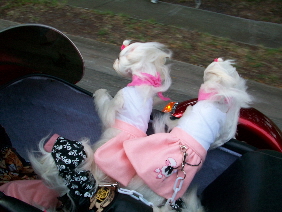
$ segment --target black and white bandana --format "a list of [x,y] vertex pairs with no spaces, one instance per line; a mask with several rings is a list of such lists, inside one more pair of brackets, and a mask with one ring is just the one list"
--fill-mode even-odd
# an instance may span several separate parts
[[84,147],[81,142],[77,141],[73,141],[66,139],[62,137],[58,137],[53,147],[51,154],[54,159],[56,165],[60,176],[64,179],[67,186],[74,195],[86,197],[92,197],[96,190],[96,182],[91,172],[87,170],[77,170],[77,167],[83,162],[84,162],[87,156],[84,150]]

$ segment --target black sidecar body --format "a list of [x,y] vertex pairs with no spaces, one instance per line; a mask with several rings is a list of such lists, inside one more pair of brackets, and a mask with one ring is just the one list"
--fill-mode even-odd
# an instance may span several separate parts
[[[75,85],[83,76],[84,68],[82,56],[77,48],[68,37],[58,30],[48,26],[31,24],[13,27],[0,32],[0,123],[9,137],[12,146],[23,159],[28,162],[27,151],[36,150],[38,142],[43,138],[47,138],[55,133],[72,140],[79,140],[86,136],[92,144],[98,140],[102,132],[100,120],[94,106],[92,93],[85,90]],[[282,211],[282,153],[272,148],[262,149],[233,138],[222,147],[209,151],[205,162],[202,168],[195,177],[192,184],[198,186],[198,193],[206,210],[212,212],[274,212]],[[0,211],[42,211],[17,199],[11,198],[1,192],[0,198]],[[135,211],[130,207],[121,209],[117,207],[105,211]],[[161,115],[161,111],[154,110],[152,114],[152,120],[155,114]],[[0,146],[4,146],[4,138],[0,137]],[[154,133],[150,123],[148,134]],[[281,138],[275,137],[276,141],[281,142]]]

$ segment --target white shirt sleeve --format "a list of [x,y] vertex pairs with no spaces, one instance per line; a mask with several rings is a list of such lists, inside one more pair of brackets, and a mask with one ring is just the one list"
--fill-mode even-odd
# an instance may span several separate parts
[[145,132],[147,131],[149,121],[152,110],[153,104],[153,98],[146,99],[139,93],[135,87],[136,86],[129,86],[131,87],[126,87],[122,89],[123,92],[124,104],[122,109],[118,111],[117,115],[117,119],[118,119],[125,122],[130,124]]

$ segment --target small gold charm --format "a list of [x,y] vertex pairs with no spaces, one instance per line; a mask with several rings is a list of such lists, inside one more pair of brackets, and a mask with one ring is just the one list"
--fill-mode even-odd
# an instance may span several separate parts
[[99,201],[101,202],[109,195],[110,191],[110,189],[106,187],[102,187],[102,188],[98,190],[95,198]]
[[89,209],[92,210],[90,209],[96,208],[97,210],[97,212],[101,212],[107,206],[112,202],[115,196],[115,188],[107,187],[100,187],[96,193],[90,200],[90,205]]

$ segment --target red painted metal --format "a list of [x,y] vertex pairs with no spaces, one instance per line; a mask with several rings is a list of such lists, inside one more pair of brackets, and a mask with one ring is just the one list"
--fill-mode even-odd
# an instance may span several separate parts
[[238,140],[245,141],[249,144],[253,146],[257,147],[261,149],[271,149],[282,152],[282,133],[280,129],[266,116],[254,108],[244,108],[246,109],[241,109],[238,124],[236,137]]

